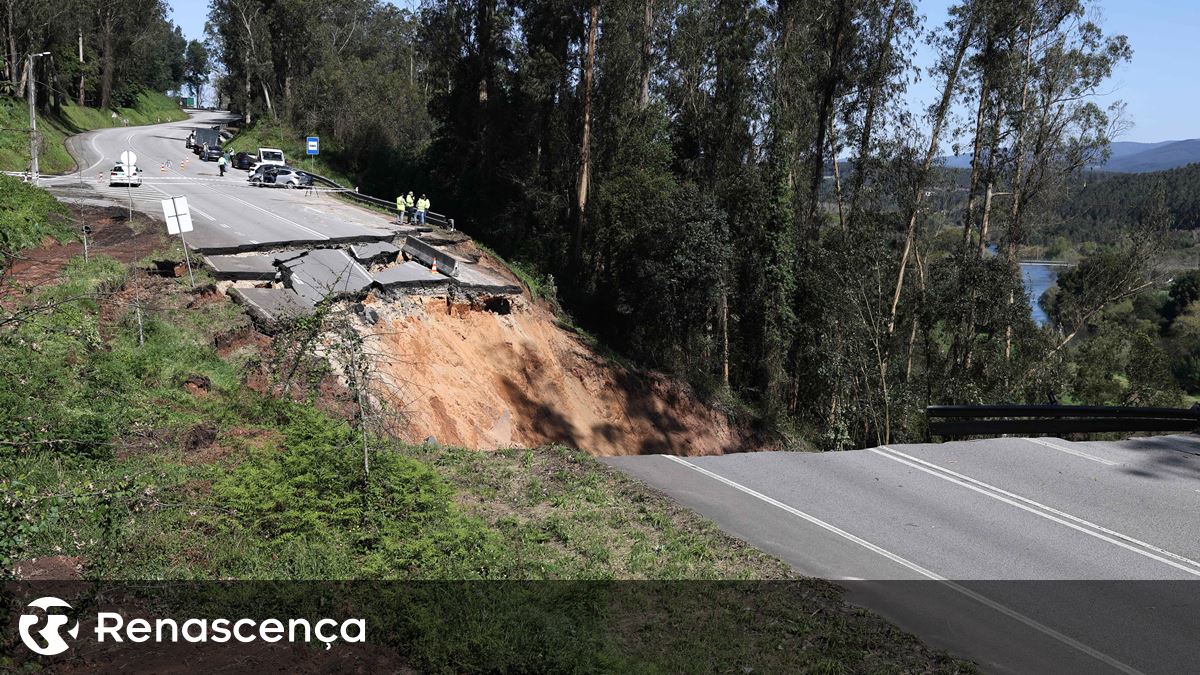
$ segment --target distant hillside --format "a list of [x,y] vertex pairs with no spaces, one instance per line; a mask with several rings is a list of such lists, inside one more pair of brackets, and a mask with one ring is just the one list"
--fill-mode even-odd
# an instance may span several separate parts
[[[1185,140],[1146,144],[1134,143],[1114,143],[1113,156],[1100,169],[1107,171],[1126,173],[1142,173],[1166,170],[1184,166],[1193,163],[1200,162],[1200,139]],[[1122,154],[1117,153],[1117,145],[1124,146]],[[1133,146],[1145,146],[1139,149]]]
[[[1114,142],[1111,146],[1111,155],[1108,161],[1101,165],[1092,168],[1101,171],[1124,173],[1144,173],[1168,170],[1200,162],[1200,139],[1183,140],[1148,143],[1125,141]],[[945,158],[945,166],[949,168],[969,168],[971,159],[969,153]]]
[[1058,211],[1060,219],[1052,228],[1056,234],[1064,234],[1076,241],[1090,240],[1103,241],[1112,240],[1120,229],[1136,221],[1141,213],[1151,206],[1149,198],[1160,183],[1164,191],[1166,206],[1172,217],[1172,229],[1191,230],[1200,228],[1200,163],[1191,165],[1160,172],[1129,174],[1088,174],[1078,191],[1059,202]]

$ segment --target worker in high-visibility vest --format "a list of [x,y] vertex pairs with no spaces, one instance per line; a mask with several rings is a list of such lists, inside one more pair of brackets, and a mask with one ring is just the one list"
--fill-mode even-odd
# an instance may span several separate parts
[[406,212],[410,221],[415,221],[415,200],[413,192],[409,191],[405,197],[405,206]]
[[399,194],[396,199],[396,208],[398,213],[399,224],[405,224],[406,220],[406,202],[404,194]]
[[426,213],[432,204],[425,194],[422,194],[421,198],[416,202],[417,216],[419,221],[423,226],[426,222]]

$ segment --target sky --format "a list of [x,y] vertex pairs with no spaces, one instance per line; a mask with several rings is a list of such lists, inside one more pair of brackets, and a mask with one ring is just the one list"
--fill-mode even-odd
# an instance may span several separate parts
[[[1134,53],[1132,62],[1121,66],[1110,82],[1100,103],[1122,100],[1127,104],[1126,117],[1134,125],[1118,140],[1148,142],[1200,138],[1200,87],[1196,76],[1200,63],[1200,0],[1098,0],[1095,4],[1099,13],[1098,18],[1106,33],[1127,35]],[[208,0],[168,0],[175,21],[189,39],[202,39],[208,8]],[[926,17],[926,28],[935,28],[943,23],[951,0],[917,0],[919,9]],[[910,93],[914,101],[931,101],[935,96],[936,84],[926,79],[913,87]],[[930,54],[920,51],[916,57],[917,65],[926,66],[933,62]],[[417,4],[416,0],[394,0],[392,4],[410,8]]]

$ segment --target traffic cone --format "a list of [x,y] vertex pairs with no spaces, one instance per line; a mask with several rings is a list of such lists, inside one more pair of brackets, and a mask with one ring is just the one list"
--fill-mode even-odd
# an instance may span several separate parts
[[437,262],[435,258],[432,262],[431,270],[432,274],[436,274],[438,273],[437,266]]
[[166,169],[166,168],[165,164],[160,164],[160,173],[165,173]]

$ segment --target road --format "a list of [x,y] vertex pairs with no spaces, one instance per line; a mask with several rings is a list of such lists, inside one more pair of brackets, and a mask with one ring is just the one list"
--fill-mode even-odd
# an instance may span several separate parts
[[[228,117],[225,113],[198,113],[188,121],[148,126],[104,129],[72,137],[68,146],[82,167],[73,175],[43,179],[42,184],[63,198],[106,198],[124,205],[131,197],[134,209],[161,217],[160,200],[170,196],[186,196],[193,216],[194,232],[187,235],[189,245],[201,252],[216,253],[390,238],[394,230],[388,216],[345,203],[325,193],[249,186],[246,171],[230,170],[221,178],[215,162],[202,162],[183,144],[190,130],[199,127],[209,127]],[[134,152],[145,177],[141,188],[108,187],[108,171],[125,149]]]
[[608,458],[605,462],[645,482],[715,521],[723,530],[782,558],[804,573],[834,580],[847,587],[851,600],[880,613],[932,644],[973,660],[993,672],[1195,672],[1200,637],[1200,436],[1170,436],[1114,442],[1070,442],[1058,439],[998,439],[938,444],[896,445],[838,453],[757,453],[695,458],[644,456]]

